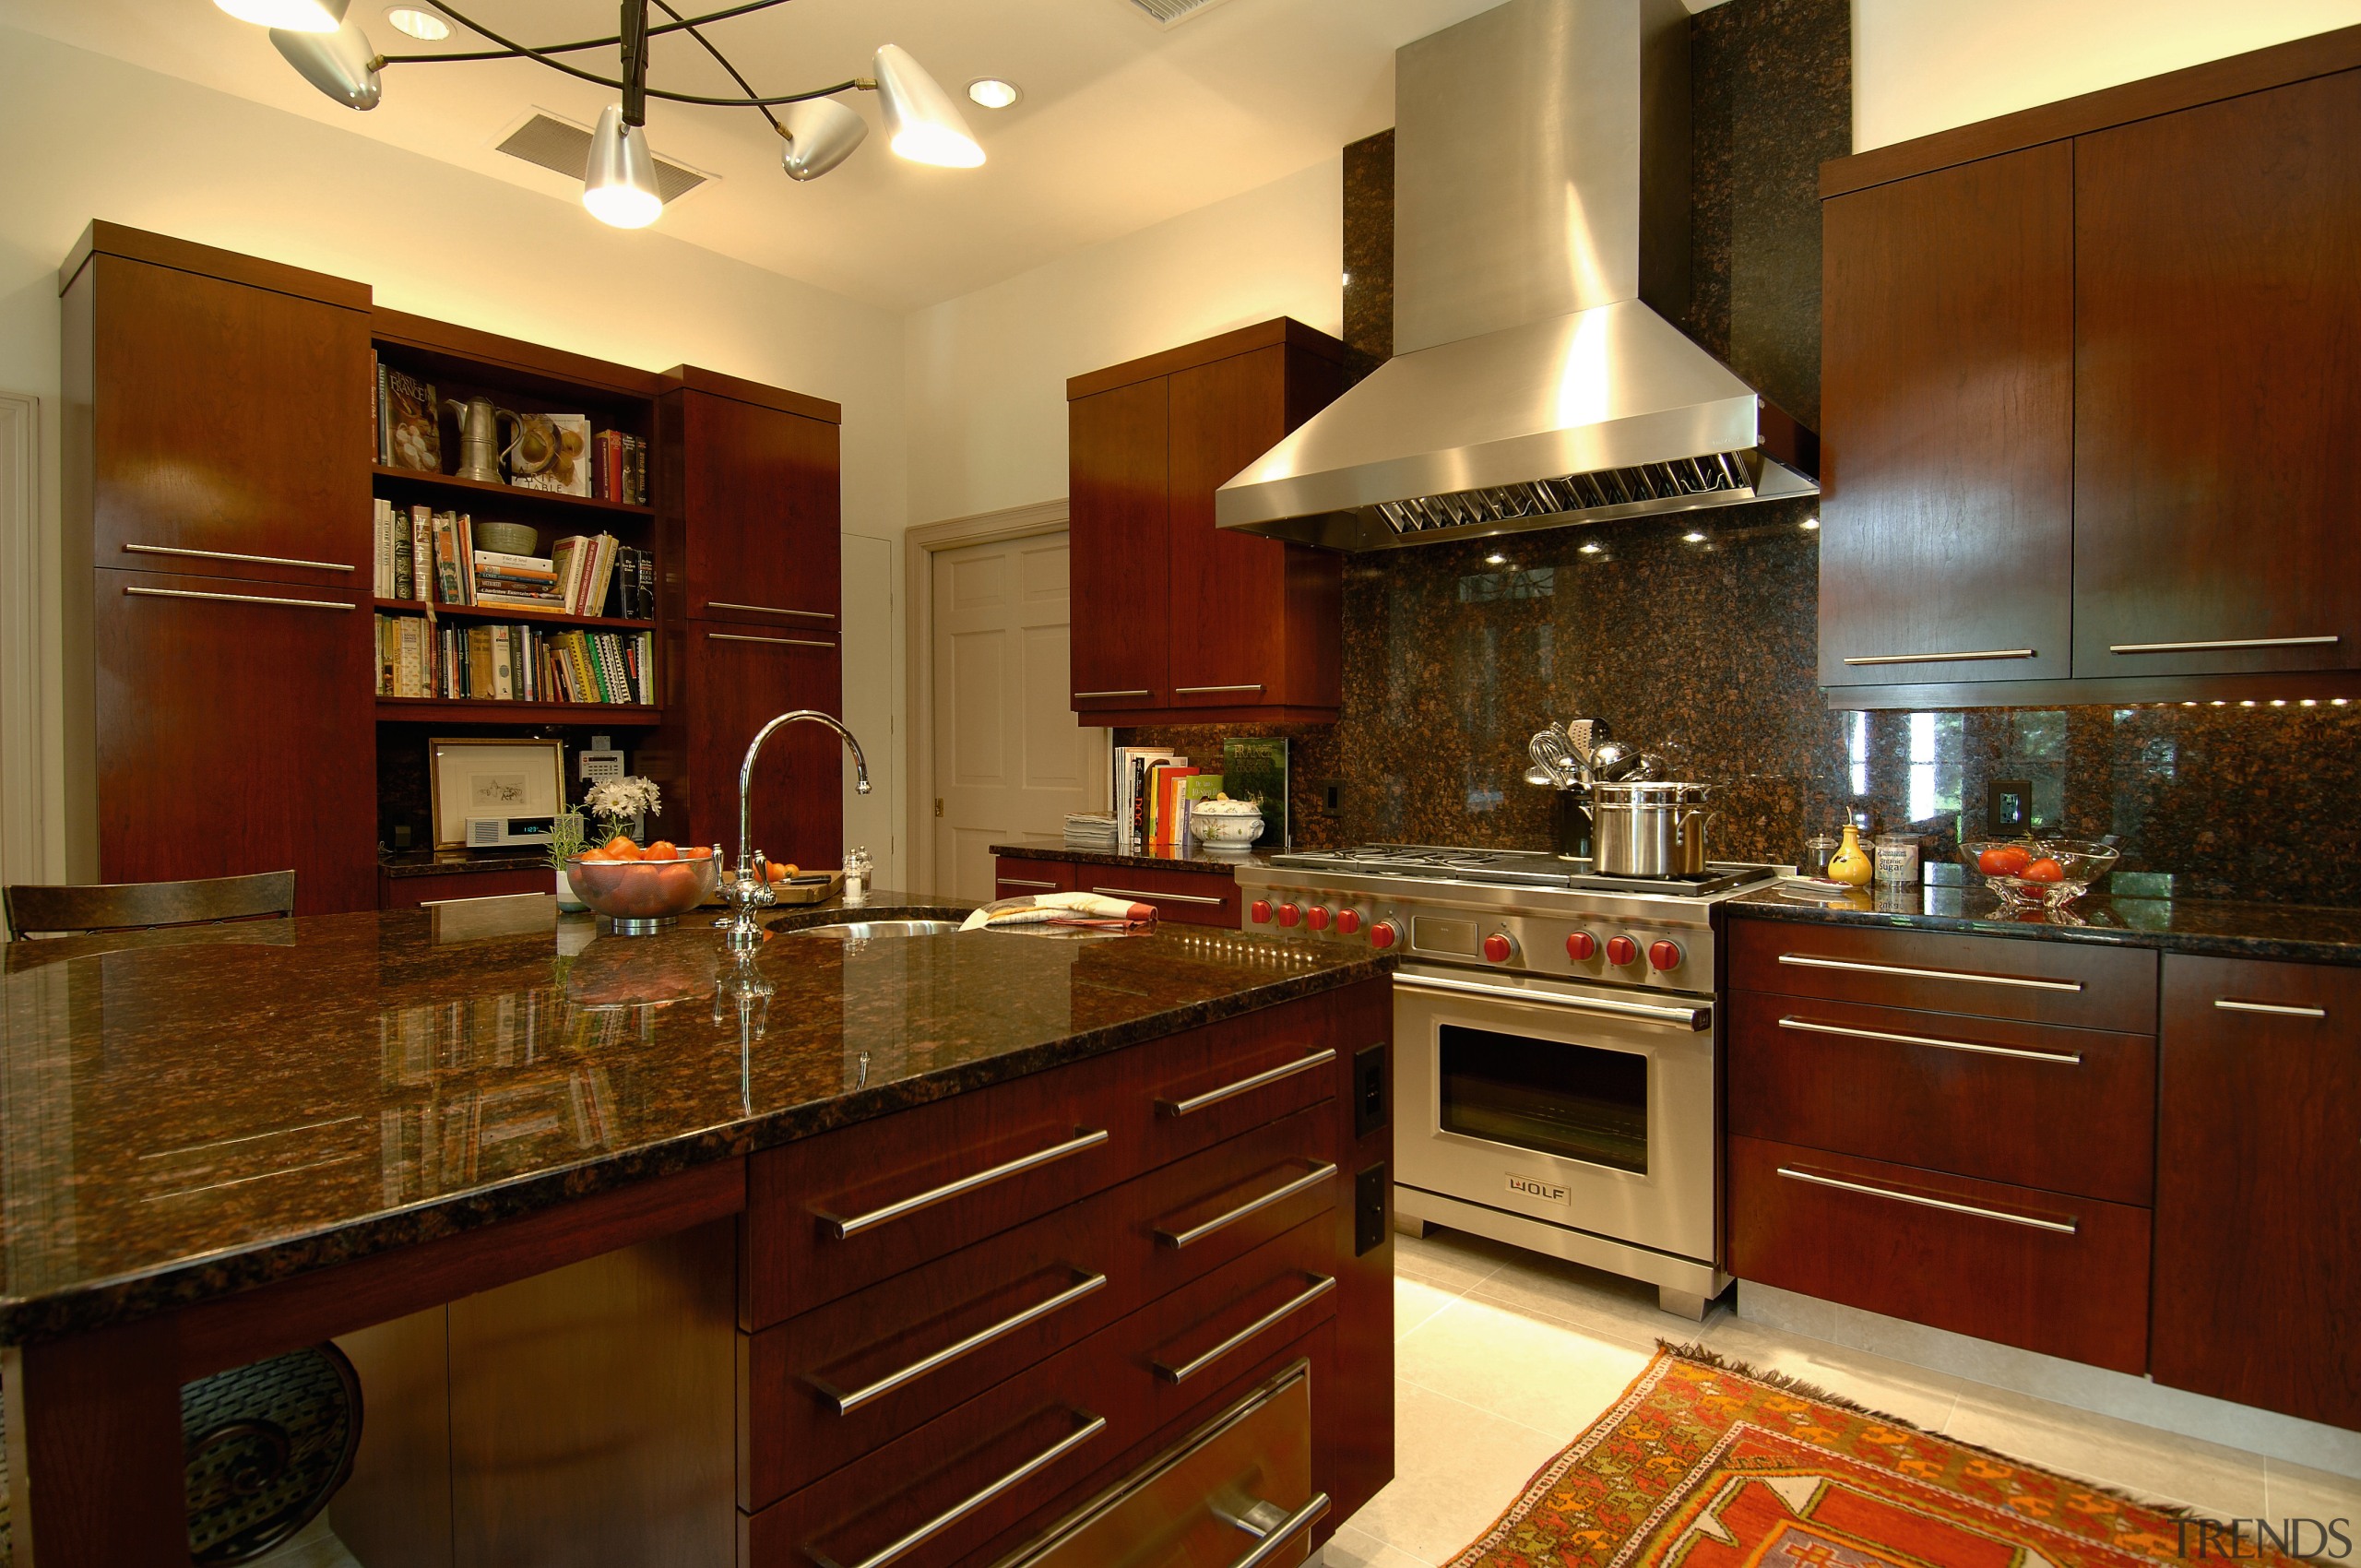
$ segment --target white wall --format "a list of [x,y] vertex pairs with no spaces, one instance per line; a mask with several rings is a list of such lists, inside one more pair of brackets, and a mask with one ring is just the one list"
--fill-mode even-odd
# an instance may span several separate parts
[[906,323],[909,521],[931,522],[1063,496],[1066,489],[1065,378],[1282,315],[1335,334],[1341,326],[1341,154],[1281,180],[914,314]]
[[2361,0],[2266,0],[2255,5],[2225,0],[1852,0],[1855,150],[1863,150],[2330,30],[2361,23]]
[[[905,525],[900,318],[667,237],[660,229],[629,233],[601,226],[578,208],[314,122],[11,29],[0,28],[0,141],[7,169],[0,192],[0,389],[38,394],[43,401],[44,608],[54,663],[60,350],[56,267],[89,221],[96,217],[365,281],[389,306],[655,370],[686,362],[835,400],[844,405],[844,529],[891,538]],[[64,874],[55,668],[49,672],[47,831],[53,875]]]

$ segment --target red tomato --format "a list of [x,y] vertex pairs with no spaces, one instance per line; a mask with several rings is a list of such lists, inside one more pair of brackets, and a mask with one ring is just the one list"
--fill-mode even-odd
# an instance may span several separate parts
[[680,858],[678,849],[671,841],[659,839],[648,845],[644,852],[644,859],[654,861],[670,861]]
[[609,856],[616,860],[637,860],[643,858],[643,853],[635,841],[626,836],[617,835],[609,840],[602,848]]
[[2033,859],[2032,852],[2021,845],[2006,845],[1982,852],[1978,859],[1979,871],[1987,875],[2023,875]]
[[2032,861],[2025,866],[2020,874],[2026,880],[2046,883],[2055,883],[2064,880],[2065,871],[2061,864],[2054,859],[2045,857]]

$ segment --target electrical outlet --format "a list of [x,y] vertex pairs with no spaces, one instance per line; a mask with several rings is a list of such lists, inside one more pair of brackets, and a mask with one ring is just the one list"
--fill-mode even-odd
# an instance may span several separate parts
[[1320,780],[1317,785],[1322,810],[1325,814],[1334,816],[1341,814],[1345,780],[1337,779]]
[[1987,785],[1987,830],[1994,837],[2013,837],[2030,833],[2033,824],[2033,796],[2030,781],[2023,779],[1993,779]]
[[1361,1256],[1385,1243],[1390,1230],[1388,1208],[1390,1183],[1387,1165],[1382,1162],[1358,1172],[1355,1184],[1355,1256]]
[[1363,1137],[1386,1126],[1389,1120],[1386,1044],[1382,1042],[1363,1048],[1355,1053],[1353,1067],[1353,1087],[1356,1139]]

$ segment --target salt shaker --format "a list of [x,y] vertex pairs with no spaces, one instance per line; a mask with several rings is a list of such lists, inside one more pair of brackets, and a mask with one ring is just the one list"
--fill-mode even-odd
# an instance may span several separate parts
[[846,858],[844,868],[843,900],[846,905],[856,905],[865,902],[872,871],[872,860],[864,847],[856,847]]

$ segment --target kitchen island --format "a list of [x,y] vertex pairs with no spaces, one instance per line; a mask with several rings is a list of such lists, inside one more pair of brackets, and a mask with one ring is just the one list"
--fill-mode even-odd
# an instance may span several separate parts
[[1051,937],[999,932],[843,940],[794,927],[965,912],[942,902],[874,892],[863,909],[795,910],[741,964],[699,917],[657,937],[616,939],[540,897],[10,946],[6,959],[6,1279],[0,1299],[16,1550],[44,1566],[184,1562],[181,1384],[329,1338],[352,1354],[366,1407],[359,1466],[331,1516],[363,1563],[842,1562],[969,1563],[1006,1556],[1292,1368],[1309,1384],[1309,1474],[1332,1508],[1273,1562],[1295,1561],[1390,1476],[1389,984],[1382,957],[1294,951],[1226,932]]

